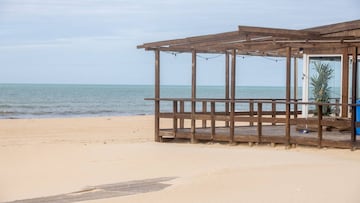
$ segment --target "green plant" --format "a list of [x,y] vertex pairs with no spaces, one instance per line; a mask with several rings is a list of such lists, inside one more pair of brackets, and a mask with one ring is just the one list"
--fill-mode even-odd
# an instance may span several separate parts
[[[316,72],[310,79],[311,79],[311,84],[313,88],[312,92],[315,100],[315,102],[324,103],[329,103],[331,87],[328,86],[329,81],[333,76],[334,69],[331,68],[330,64],[326,63],[316,62],[314,62],[314,68]],[[322,109],[323,113],[323,115],[330,115],[332,111],[332,108],[328,105],[324,105]]]

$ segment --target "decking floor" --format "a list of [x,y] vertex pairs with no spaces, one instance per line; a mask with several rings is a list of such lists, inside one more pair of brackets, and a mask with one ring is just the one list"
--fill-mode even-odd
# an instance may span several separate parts
[[[253,126],[236,126],[234,130],[234,142],[250,142],[273,143],[286,143],[285,134],[285,125],[262,125],[262,135],[258,137],[257,125]],[[338,147],[343,148],[351,148],[351,131],[340,131],[336,130],[328,131],[324,128],[321,143],[322,146]],[[212,134],[212,128],[196,128],[195,133],[195,139],[209,141],[229,141],[230,135],[230,127],[218,127],[214,129],[216,134]],[[319,145],[318,132],[312,131],[305,133],[296,129],[296,126],[291,126],[290,137],[290,143],[295,144],[300,144],[316,146]],[[174,138],[191,139],[191,128],[178,128],[175,133],[174,129],[160,129],[160,136],[164,138]],[[360,148],[360,136],[357,136],[357,140],[355,144],[355,148]]]

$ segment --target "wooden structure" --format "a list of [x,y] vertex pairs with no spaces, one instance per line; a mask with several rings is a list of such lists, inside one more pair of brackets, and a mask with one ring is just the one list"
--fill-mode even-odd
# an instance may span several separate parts
[[[358,51],[360,44],[360,20],[298,30],[240,26],[235,31],[222,33],[147,43],[137,46],[139,48],[155,52],[155,98],[149,99],[155,101],[155,141],[161,141],[165,138],[181,138],[190,139],[192,143],[201,140],[234,142],[265,143],[280,143],[290,146],[294,144],[348,148],[354,149],[360,145],[356,138],[356,128],[360,126],[360,122],[356,122],[356,103],[358,83]],[[342,97],[338,103],[323,103],[305,102],[291,97],[291,58],[301,58],[306,54],[338,54],[342,56]],[[285,99],[276,100],[236,98],[235,92],[236,84],[236,55],[286,57],[286,92]],[[191,98],[160,98],[160,56],[160,52],[171,52],[192,53],[192,93]],[[211,53],[224,54],[225,60],[225,88],[224,99],[197,98],[197,53]],[[340,117],[332,118],[323,118],[321,111],[323,105],[333,105],[342,109]],[[308,118],[300,117],[298,105],[308,105],[318,109],[319,116]],[[317,132],[303,134],[295,129],[295,125],[302,125],[317,126]],[[160,119],[173,119],[173,125],[172,129],[160,129]],[[173,106],[172,111],[160,112],[160,102],[172,102]],[[338,128],[343,130],[348,129],[347,133],[342,131],[330,132],[323,130],[325,126]],[[235,110],[238,105],[248,105],[248,110],[244,112]],[[271,105],[271,111],[265,111],[264,105]],[[279,111],[278,105],[285,105],[285,111]],[[220,104],[226,106],[220,111],[215,108]],[[190,105],[190,110],[186,111],[184,105]],[[189,122],[188,126],[184,125],[185,121]],[[349,88],[353,89],[349,96]],[[349,79],[351,83],[349,87]]]

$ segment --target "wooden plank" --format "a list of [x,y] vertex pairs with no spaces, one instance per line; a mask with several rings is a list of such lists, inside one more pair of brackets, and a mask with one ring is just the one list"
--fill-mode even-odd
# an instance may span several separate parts
[[290,139],[291,144],[297,144],[311,146],[317,146],[318,144],[318,139],[316,138],[304,137],[300,137],[296,136],[298,137],[291,137],[291,141]]
[[264,143],[279,143],[284,144],[286,145],[288,141],[287,142],[286,137],[282,136],[262,136],[261,140],[263,144]]
[[297,30],[286,29],[272,28],[261,27],[243,26],[238,26],[239,33],[245,35],[250,35],[252,34],[264,36],[280,37],[291,38],[305,38],[305,39],[309,38],[311,39],[316,38],[320,38],[320,33],[315,31]]
[[308,31],[312,31],[321,32],[319,33],[323,35],[346,31],[357,29],[360,29],[360,20],[355,20],[353,21],[344,22],[340,23],[332,24],[321,26],[314,27],[306,29],[304,29],[302,30]]
[[137,48],[147,48],[149,47],[154,48],[158,48],[162,46],[177,45],[182,45],[186,44],[203,42],[217,40],[231,37],[235,37],[239,36],[239,33],[237,31],[233,31],[231,32],[225,32],[221,33],[213,34],[198,36],[183,38],[176,39],[170,40],[159,41],[157,42],[145,43],[142,45],[137,46]]
[[344,141],[328,140],[329,139],[325,140],[325,138],[322,142],[322,146],[325,147],[330,147],[346,149],[352,148],[352,143],[349,139],[349,141]]
[[234,137],[234,141],[237,142],[258,142],[258,137],[255,135],[237,135]]

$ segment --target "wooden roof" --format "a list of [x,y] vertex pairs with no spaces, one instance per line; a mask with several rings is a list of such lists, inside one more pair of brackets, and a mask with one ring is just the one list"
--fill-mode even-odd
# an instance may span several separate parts
[[300,57],[302,53],[313,54],[329,54],[342,53],[344,49],[356,46],[360,47],[360,20],[352,21],[298,30],[259,27],[243,26],[238,26],[238,30],[230,32],[198,36],[162,41],[147,43],[137,46],[137,48],[143,48],[146,50],[155,50],[177,52],[191,52],[195,50],[199,53],[224,53],[233,49],[237,49],[237,54],[244,55],[277,56],[285,56],[285,47],[292,47],[292,55]]

